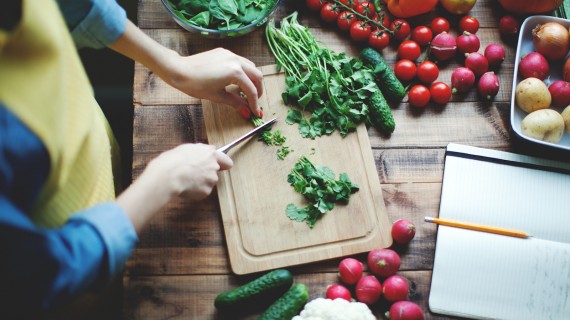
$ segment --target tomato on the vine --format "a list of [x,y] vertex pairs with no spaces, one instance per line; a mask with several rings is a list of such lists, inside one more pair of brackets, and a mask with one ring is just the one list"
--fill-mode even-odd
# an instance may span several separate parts
[[398,47],[398,55],[399,59],[406,59],[414,61],[418,59],[421,53],[421,51],[420,47],[418,43],[412,40],[404,40]]
[[391,24],[390,29],[394,31],[394,37],[395,39],[400,41],[405,39],[410,35],[411,29],[410,25],[406,20],[402,19],[395,19]]
[[397,78],[402,81],[409,81],[413,79],[416,75],[416,69],[417,69],[415,64],[413,61],[406,59],[402,59],[404,60],[400,60],[395,64],[394,71],[394,72]]
[[321,19],[324,21],[329,23],[336,22],[340,12],[336,4],[329,3],[325,3],[321,9],[320,14]]
[[369,36],[370,35],[372,31],[371,27],[368,23],[359,21],[357,21],[350,26],[350,35],[353,40],[360,42],[368,40]]
[[349,11],[344,11],[339,14],[339,15],[337,19],[337,24],[340,30],[347,31],[349,30],[351,25],[357,21],[357,20],[354,14]]
[[306,4],[309,9],[313,11],[320,11],[323,5],[324,0],[306,0]]
[[469,16],[465,16],[460,20],[459,25],[459,30],[462,34],[465,31],[474,34],[478,31],[479,27],[479,22],[475,17]]
[[428,45],[431,41],[433,37],[433,34],[430,28],[426,26],[419,26],[415,28],[414,28],[411,35],[411,39],[415,41],[422,47]]
[[381,23],[386,29],[390,29],[391,24],[391,20],[389,16],[389,15],[382,13],[379,15],[377,14],[371,19],[378,23]]
[[424,83],[429,84],[433,82],[438,78],[439,74],[439,69],[437,65],[431,61],[427,60],[422,62],[417,66],[417,75],[418,79]]
[[372,18],[376,15],[376,11],[374,5],[370,2],[364,1],[366,2],[360,2],[355,4],[354,8],[357,13],[367,16],[368,18]]
[[390,41],[390,37],[389,33],[384,30],[382,30],[372,31],[368,39],[368,45],[374,49],[380,51],[387,47],[388,46]]
[[424,107],[429,103],[431,96],[429,89],[426,86],[422,85],[414,85],[410,90],[408,94],[408,99],[410,104],[415,107]]
[[356,2],[356,0],[339,0],[341,3],[347,6],[352,8],[353,6]]
[[446,83],[440,82],[436,82],[431,85],[430,89],[431,99],[437,104],[443,105],[447,103],[448,103],[451,98],[452,94],[452,90],[451,89]]
[[434,35],[434,36],[440,33],[445,32],[449,32],[450,28],[450,25],[448,20],[444,18],[440,17],[437,17],[432,20],[430,27]]

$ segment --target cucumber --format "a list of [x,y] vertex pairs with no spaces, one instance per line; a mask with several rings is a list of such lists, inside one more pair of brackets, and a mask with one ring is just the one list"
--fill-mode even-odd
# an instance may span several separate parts
[[282,269],[277,269],[261,276],[258,278],[246,284],[232,290],[227,291],[220,294],[216,297],[214,304],[217,309],[221,311],[234,311],[238,309],[246,309],[255,306],[264,305],[268,305],[273,302],[291,287],[293,280],[292,274],[288,270]]
[[369,115],[370,121],[378,130],[387,134],[391,134],[395,129],[395,123],[392,112],[388,103],[382,94],[378,89],[372,95],[370,98],[370,102],[369,107],[370,113]]
[[270,306],[257,320],[289,320],[299,313],[308,300],[309,296],[307,287],[303,284],[298,283],[294,285],[281,297]]
[[401,82],[399,81],[391,67],[385,62],[383,58],[378,52],[371,48],[366,48],[361,50],[359,56],[366,66],[372,69],[375,75],[378,86],[387,99],[391,101],[401,101],[405,95],[405,89]]

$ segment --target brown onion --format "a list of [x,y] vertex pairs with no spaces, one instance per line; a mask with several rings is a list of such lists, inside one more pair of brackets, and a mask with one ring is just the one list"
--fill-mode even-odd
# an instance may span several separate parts
[[537,26],[532,30],[533,42],[536,51],[540,53],[550,60],[559,60],[566,56],[570,47],[569,31],[560,24],[555,22],[549,22]]

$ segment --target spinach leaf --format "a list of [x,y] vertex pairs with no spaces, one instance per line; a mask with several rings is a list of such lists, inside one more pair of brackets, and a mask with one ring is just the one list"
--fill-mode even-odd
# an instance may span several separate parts
[[209,25],[210,19],[210,12],[208,11],[204,11],[196,15],[192,18],[187,20],[188,22],[201,27],[206,27]]

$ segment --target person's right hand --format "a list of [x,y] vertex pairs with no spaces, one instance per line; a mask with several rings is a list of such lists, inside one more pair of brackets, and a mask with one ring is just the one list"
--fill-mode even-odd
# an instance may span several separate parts
[[150,162],[146,170],[153,177],[157,180],[156,185],[168,190],[171,197],[180,195],[187,199],[194,200],[200,200],[208,196],[218,181],[218,171],[223,170],[227,170],[233,166],[233,162],[230,157],[223,153],[216,150],[215,146],[202,144],[184,144],[165,152],[164,152]]

